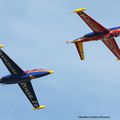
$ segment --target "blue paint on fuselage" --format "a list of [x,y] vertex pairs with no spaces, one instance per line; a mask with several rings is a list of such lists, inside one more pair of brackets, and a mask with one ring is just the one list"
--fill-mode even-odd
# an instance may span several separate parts
[[[83,35],[85,36],[82,36],[87,38],[96,36],[103,35],[109,32],[90,32],[90,33]],[[120,29],[120,26],[116,27],[109,28],[110,31]]]
[[31,80],[30,76],[34,76],[32,77],[37,78],[50,74],[49,72],[33,72],[29,73],[25,75],[22,76],[14,75],[9,74],[11,75],[7,75],[1,78],[0,83],[11,84],[19,83],[22,82],[26,82]]
[[89,33],[84,35],[83,37],[87,38],[97,36],[105,34],[106,33],[100,32],[91,32]]
[[50,74],[49,72],[34,72],[26,74],[30,76],[31,75],[35,77],[36,78],[44,76]]
[[113,27],[108,30],[113,30],[120,29],[120,26],[116,26],[118,27]]

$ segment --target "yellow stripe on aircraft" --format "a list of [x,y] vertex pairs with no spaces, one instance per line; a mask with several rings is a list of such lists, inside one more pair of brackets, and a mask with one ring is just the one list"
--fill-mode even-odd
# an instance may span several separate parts
[[5,46],[2,44],[0,44],[0,48],[3,48]]
[[32,109],[37,110],[42,109],[47,107],[43,105],[42,105],[40,106]]
[[73,11],[74,12],[79,13],[84,11],[85,10],[87,9],[85,8],[80,8]]

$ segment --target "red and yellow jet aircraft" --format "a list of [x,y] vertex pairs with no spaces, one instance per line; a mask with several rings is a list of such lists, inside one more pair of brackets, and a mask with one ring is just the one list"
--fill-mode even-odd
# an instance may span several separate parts
[[84,10],[86,10],[86,8],[81,8],[74,11],[74,12],[78,14],[82,19],[93,31],[93,32],[86,34],[82,37],[79,38],[72,41],[67,41],[67,43],[75,43],[77,50],[80,56],[81,60],[84,60],[84,55],[83,42],[93,41],[102,40],[102,41],[110,50],[117,58],[119,61],[120,59],[120,50],[114,38],[115,37],[116,37],[120,36],[120,26],[111,28],[109,29],[106,28],[97,22],[92,18],[85,13]]
[[34,109],[42,109],[46,107],[42,105],[41,104],[40,106],[36,96],[33,88],[31,82],[32,79],[34,79],[48,75],[53,73],[53,71],[51,70],[40,69],[36,69],[24,71],[6,54],[1,48],[5,46],[1,44],[0,45],[0,57],[3,62],[7,68],[9,70],[10,74],[0,78],[0,83],[3,84],[18,84],[18,85],[24,93],[32,105],[33,105]]

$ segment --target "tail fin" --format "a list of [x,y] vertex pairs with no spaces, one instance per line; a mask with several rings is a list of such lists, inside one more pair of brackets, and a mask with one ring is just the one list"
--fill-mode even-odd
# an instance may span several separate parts
[[76,47],[78,52],[81,59],[82,60],[84,60],[84,52],[83,43],[81,42],[75,42]]

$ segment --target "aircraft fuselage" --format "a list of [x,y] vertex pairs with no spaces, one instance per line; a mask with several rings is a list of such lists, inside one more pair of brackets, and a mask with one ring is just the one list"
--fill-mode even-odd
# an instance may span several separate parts
[[84,35],[84,36],[77,39],[71,42],[80,42],[78,41],[83,42],[91,41],[102,40],[100,39],[104,40],[111,39],[111,38],[120,36],[120,26],[118,27],[111,28],[110,27],[109,32],[92,32]]
[[22,76],[16,75],[12,75],[10,74],[5,76],[0,79],[0,83],[7,84],[13,84],[26,82],[31,80],[34,79],[44,76],[51,74],[52,71],[50,70],[46,70],[40,71],[40,69],[34,69],[36,70],[25,71],[26,74]]

